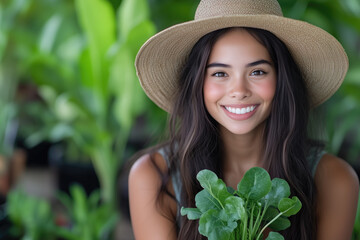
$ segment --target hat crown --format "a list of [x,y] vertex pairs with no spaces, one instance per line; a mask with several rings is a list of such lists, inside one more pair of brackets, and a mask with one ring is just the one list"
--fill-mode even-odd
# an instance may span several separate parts
[[280,16],[284,16],[283,15],[281,8],[277,0],[201,0],[197,8],[195,15],[195,20],[199,20],[214,17],[226,16],[237,15],[261,15],[268,14]]

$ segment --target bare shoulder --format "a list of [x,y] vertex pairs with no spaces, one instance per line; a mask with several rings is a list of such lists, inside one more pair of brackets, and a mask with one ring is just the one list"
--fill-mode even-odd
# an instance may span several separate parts
[[330,154],[325,154],[320,161],[316,172],[315,179],[319,191],[322,187],[326,188],[323,190],[329,190],[327,187],[332,186],[332,191],[344,191],[349,190],[347,191],[355,190],[356,192],[359,187],[359,182],[357,174],[354,170],[347,162],[342,159]]
[[359,192],[359,182],[357,174],[347,162],[335,156],[329,154],[325,154],[320,161],[315,174],[315,182],[318,193],[317,197],[318,215],[318,240],[346,239],[350,239],[354,223]]
[[[165,161],[160,154],[153,154],[155,155],[146,154],[139,158],[132,167],[129,174],[129,199],[131,219],[134,233],[136,239],[176,239],[176,232],[175,217],[172,217],[176,211],[176,203],[170,196],[164,195],[159,195],[161,184],[161,175],[167,172],[167,166]],[[159,200],[162,200],[161,205],[159,205]],[[162,197],[164,199],[158,199]]]
[[150,154],[146,154],[137,159],[136,161],[132,167],[131,167],[129,175],[129,180],[131,183],[142,182],[142,180],[147,179],[145,180],[150,180],[152,183],[157,182],[160,180],[160,176],[158,171],[159,165],[155,165],[157,162],[161,164],[161,161],[154,162],[154,158],[152,158]]

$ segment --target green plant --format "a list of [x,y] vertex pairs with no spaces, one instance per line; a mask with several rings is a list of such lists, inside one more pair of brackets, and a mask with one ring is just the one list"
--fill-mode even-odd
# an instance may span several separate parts
[[[28,136],[27,141],[30,145],[35,145],[41,141],[48,140],[55,142],[62,141],[71,147],[76,146],[77,154],[91,159],[100,182],[102,199],[115,206],[115,187],[118,170],[122,163],[124,151],[134,120],[145,111],[149,105],[136,77],[134,65],[135,56],[142,43],[155,32],[155,28],[149,18],[148,8],[146,0],[123,0],[117,12],[117,17],[109,2],[102,0],[75,0],[75,7],[77,20],[74,28],[68,29],[66,24],[68,19],[60,13],[50,16],[44,25],[31,55],[27,62],[27,70],[38,89],[43,101],[32,117],[41,120],[41,116],[50,116],[42,121],[42,127],[37,129]],[[41,115],[39,111],[46,113]]]
[[22,240],[48,240],[60,238],[70,240],[89,240],[110,239],[114,227],[117,220],[117,215],[112,208],[111,204],[107,203],[101,202],[100,192],[97,190],[93,192],[88,196],[80,185],[72,185],[70,189],[70,195],[63,193],[59,193],[58,198],[65,209],[61,214],[65,214],[69,221],[67,225],[61,226],[56,225],[54,210],[48,201],[40,198],[31,196],[19,190],[14,190],[9,193],[6,207],[6,211],[13,226],[9,233],[15,237],[21,237]]
[[20,13],[24,7],[20,5],[15,1],[9,7],[5,8],[4,4],[0,2],[0,87],[0,155],[7,157],[7,158],[11,156],[13,151],[15,138],[17,130],[15,118],[17,111],[17,107],[14,102],[15,94],[18,82],[19,69],[13,68],[14,64],[18,61],[18,54],[11,51],[15,50],[13,29],[17,27],[13,25],[14,20]]
[[[262,239],[263,233],[268,226],[274,231],[284,230],[290,226],[290,222],[287,217],[294,215],[301,209],[301,201],[296,197],[289,198],[290,194],[290,188],[285,180],[277,178],[271,180],[269,175],[265,169],[257,167],[253,167],[247,171],[235,190],[229,187],[210,170],[202,170],[197,174],[197,178],[201,185],[204,189],[195,196],[196,208],[181,208],[181,215],[187,215],[188,219],[193,220],[199,219],[199,232],[211,240],[236,240],[240,239],[245,240]],[[271,231],[266,240],[284,239],[281,234]]]
[[[20,83],[33,89],[35,97],[25,99],[25,94],[19,94],[18,102],[20,119],[20,131],[29,146],[34,146],[43,141],[48,140],[52,142],[65,142],[72,152],[74,148],[77,157],[86,159],[90,158],[96,170],[101,186],[100,190],[102,203],[92,204],[88,202],[79,190],[72,190],[72,195],[66,200],[68,209],[74,212],[72,216],[73,225],[70,229],[52,228],[51,233],[66,239],[75,239],[91,237],[98,239],[99,233],[102,238],[107,230],[112,231],[118,213],[115,208],[115,199],[117,174],[123,160],[124,150],[135,118],[153,106],[147,101],[136,77],[134,65],[135,56],[142,43],[155,32],[155,28],[149,18],[147,0],[124,0],[116,12],[106,0],[49,1],[45,0],[4,0],[0,4],[6,8],[0,15],[9,15],[16,6],[21,6],[21,17],[8,19],[9,31],[13,37],[11,43],[15,44],[16,48],[6,48],[8,52],[7,60],[14,58],[21,60],[7,65],[7,69],[14,70]],[[35,232],[27,234],[40,239],[49,231],[42,229],[42,221],[53,224],[53,216],[44,216],[30,223],[26,216],[14,211],[15,219],[22,232]],[[34,203],[27,205],[29,212],[37,210],[38,206]],[[94,203],[98,192],[88,200]],[[11,197],[10,204],[21,204]],[[6,35],[0,35],[0,48],[3,39]],[[42,205],[46,205],[42,200],[38,202]],[[75,157],[67,155],[67,159]]]
[[6,210],[9,217],[13,225],[11,232],[13,236],[19,237],[23,240],[48,240],[55,239],[56,236],[55,231],[54,217],[50,205],[47,201],[30,196],[21,191],[15,190],[8,194]]
[[69,215],[70,225],[68,228],[58,228],[57,235],[69,240],[89,240],[110,239],[111,232],[116,222],[117,218],[116,214],[113,211],[112,206],[108,203],[101,202],[100,196],[100,192],[96,190],[88,197],[82,187],[78,185],[72,185],[70,189],[70,196],[60,192],[59,198],[64,206],[65,206],[67,215]]

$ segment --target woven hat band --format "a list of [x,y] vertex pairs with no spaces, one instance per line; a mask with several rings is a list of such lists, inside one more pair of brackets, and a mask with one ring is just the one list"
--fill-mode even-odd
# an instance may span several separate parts
[[195,20],[207,19],[207,18],[224,16],[239,15],[261,15],[268,14],[272,15],[283,16],[281,8],[279,4],[276,0],[221,0],[223,1],[215,0],[202,0],[199,4],[195,14]]

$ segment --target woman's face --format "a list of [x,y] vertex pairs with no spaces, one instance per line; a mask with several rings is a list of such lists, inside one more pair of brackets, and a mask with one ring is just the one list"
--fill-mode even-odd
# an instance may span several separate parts
[[204,100],[206,108],[210,114],[221,126],[230,132],[237,135],[251,133],[267,119],[270,113],[276,86],[276,72],[270,56],[266,48],[261,44],[245,30],[239,29],[235,29],[225,34],[218,39],[213,48],[208,61],[206,69],[204,87]]

